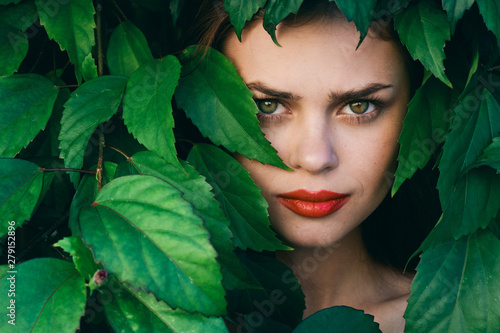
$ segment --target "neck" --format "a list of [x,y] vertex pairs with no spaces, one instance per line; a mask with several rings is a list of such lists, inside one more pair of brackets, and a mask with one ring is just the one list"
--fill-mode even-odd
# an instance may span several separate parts
[[277,258],[291,268],[298,279],[306,298],[306,308],[304,318],[321,309],[337,305],[345,305],[360,309],[366,309],[379,301],[381,285],[381,279],[377,264],[371,259],[364,246],[361,234],[361,229],[357,228],[340,241],[328,247],[299,247],[292,251],[282,251],[277,253]]

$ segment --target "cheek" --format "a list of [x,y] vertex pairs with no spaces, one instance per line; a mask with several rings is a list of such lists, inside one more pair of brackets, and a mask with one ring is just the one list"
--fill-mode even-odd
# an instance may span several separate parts
[[364,133],[351,134],[345,133],[346,137],[357,138],[346,143],[342,153],[343,156],[339,156],[340,164],[344,159],[346,169],[349,174],[358,179],[359,182],[363,184],[364,190],[369,192],[376,191],[377,187],[385,191],[391,184],[392,180],[397,164],[397,156],[399,147],[398,140],[401,129],[401,122],[394,122],[385,126],[368,128]]

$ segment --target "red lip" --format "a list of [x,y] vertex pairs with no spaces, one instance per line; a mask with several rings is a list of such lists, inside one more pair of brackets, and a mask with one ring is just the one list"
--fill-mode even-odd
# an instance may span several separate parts
[[278,195],[278,200],[287,208],[299,215],[307,217],[323,217],[332,214],[343,206],[347,201],[350,195],[323,190],[319,191],[310,191],[302,189]]

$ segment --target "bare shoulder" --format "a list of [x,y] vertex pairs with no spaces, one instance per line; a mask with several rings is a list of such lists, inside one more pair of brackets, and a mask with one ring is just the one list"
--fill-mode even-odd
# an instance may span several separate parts
[[404,333],[405,321],[403,316],[407,306],[407,301],[409,297],[411,284],[414,274],[406,274],[398,274],[390,276],[386,281],[386,285],[384,287],[385,293],[385,297],[368,312],[375,316],[375,321],[380,324],[380,328],[383,333]]

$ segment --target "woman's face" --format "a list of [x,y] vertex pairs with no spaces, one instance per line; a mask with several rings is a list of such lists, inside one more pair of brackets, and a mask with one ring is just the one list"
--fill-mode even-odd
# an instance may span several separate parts
[[260,23],[244,31],[240,43],[234,34],[225,43],[223,52],[235,65],[246,84],[252,91],[260,112],[258,116],[261,128],[282,159],[294,171],[287,171],[239,156],[238,160],[248,170],[269,204],[270,221],[273,227],[286,242],[296,247],[328,246],[340,240],[354,230],[380,204],[390,187],[390,176],[394,169],[399,137],[407,105],[409,85],[403,58],[395,43],[368,36],[356,51],[359,35],[353,23],[340,18],[328,23],[312,23],[298,27],[278,26],[277,36],[281,47],[275,45]]

